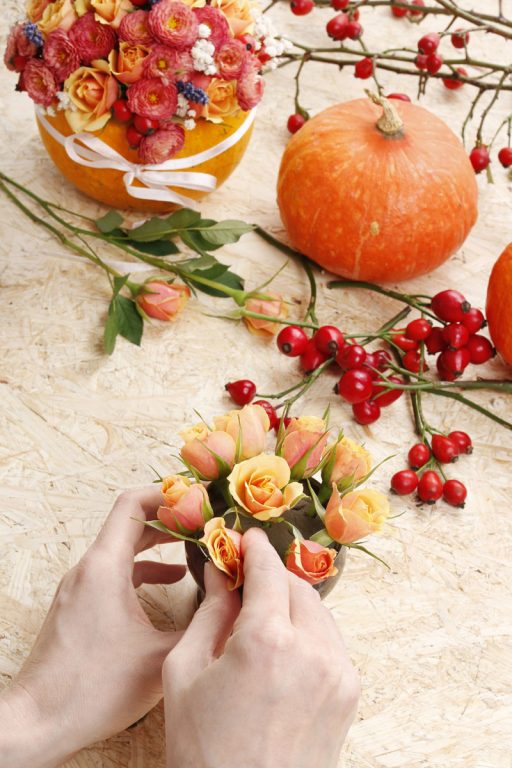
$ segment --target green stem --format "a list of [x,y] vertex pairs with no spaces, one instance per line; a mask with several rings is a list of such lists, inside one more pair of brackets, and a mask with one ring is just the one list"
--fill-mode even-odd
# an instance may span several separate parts
[[438,318],[428,309],[429,304],[417,300],[423,296],[411,295],[385,288],[375,284],[363,281],[341,280],[327,282],[327,288],[360,288],[370,290],[406,304],[432,318],[438,322]]
[[457,393],[444,390],[439,390],[435,393],[441,396],[456,400],[478,412],[499,424],[507,429],[512,430],[512,423],[509,422],[493,413],[487,409],[471,400]]
[[[285,323],[286,319],[282,317],[271,316],[260,313],[254,312],[245,308],[239,310],[235,310],[236,317],[247,317],[265,320],[279,324]],[[319,325],[304,321],[293,320],[292,324],[297,326],[316,330]]]

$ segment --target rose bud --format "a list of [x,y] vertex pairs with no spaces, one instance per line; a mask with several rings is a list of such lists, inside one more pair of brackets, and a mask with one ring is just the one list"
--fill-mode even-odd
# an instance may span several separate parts
[[205,487],[199,483],[192,483],[190,479],[179,475],[173,475],[163,479],[162,488],[165,504],[159,507],[157,515],[159,520],[170,530],[180,533],[189,534],[202,530],[206,522],[214,516]]
[[354,543],[369,534],[380,531],[390,512],[389,501],[384,494],[374,490],[365,488],[353,491],[342,497],[339,492],[334,482],[331,496],[327,506],[324,523],[329,536],[334,540],[342,544]]
[[[266,300],[255,298],[248,299],[244,308],[252,312],[278,318],[284,322],[288,314],[287,305],[280,295],[269,292],[266,294],[272,298]],[[267,338],[275,336],[280,331],[280,323],[267,320],[249,317],[243,317],[244,321],[249,331],[256,335]]]
[[328,437],[325,421],[319,418],[306,416],[292,419],[286,430],[281,444],[276,452],[286,460],[292,471],[292,478],[297,479],[308,477],[314,474],[321,460]]
[[350,484],[359,480],[366,476],[371,471],[371,456],[369,452],[356,442],[345,437],[330,448],[330,455],[322,473],[322,480],[324,484],[339,483],[345,482]]
[[185,443],[180,452],[183,459],[192,470],[198,473],[202,480],[213,480],[228,475],[235,463],[236,443],[232,436],[221,430],[210,432],[206,430],[202,437],[195,437]]
[[302,579],[313,585],[321,582],[334,575],[338,572],[334,565],[334,561],[337,554],[335,550],[327,548],[314,541],[294,539],[287,552],[285,563],[287,569]]
[[136,301],[140,309],[146,315],[153,318],[165,321],[173,320],[178,313],[182,310],[190,295],[190,290],[187,286],[175,283],[169,283],[163,280],[149,280],[144,285],[137,297]]
[[215,566],[229,577],[228,587],[231,591],[242,585],[244,577],[241,550],[241,534],[226,527],[224,518],[215,517],[207,522],[204,528],[204,536],[199,540],[206,545],[210,558]]
[[236,460],[240,461],[258,455],[264,451],[266,443],[266,434],[270,428],[270,421],[265,410],[260,405],[246,405],[242,409],[230,411],[223,415],[214,418],[215,431],[226,431],[239,446]]

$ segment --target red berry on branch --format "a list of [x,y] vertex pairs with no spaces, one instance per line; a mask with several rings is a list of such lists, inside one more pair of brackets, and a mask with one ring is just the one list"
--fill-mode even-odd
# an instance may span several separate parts
[[465,502],[467,495],[467,490],[464,484],[458,480],[450,479],[445,482],[443,486],[443,499],[452,506],[463,508],[465,506]]
[[451,42],[454,47],[460,49],[464,48],[468,43],[470,38],[470,33],[466,31],[462,30],[456,30],[451,36]]
[[310,340],[303,328],[291,325],[292,326],[285,326],[279,333],[276,340],[278,348],[284,354],[290,357],[297,357],[303,354],[308,347]]
[[296,113],[289,116],[287,122],[287,126],[288,130],[291,134],[295,134],[305,123],[306,119],[301,113]]
[[310,374],[320,366],[324,362],[328,359],[328,356],[322,354],[316,347],[313,340],[309,338],[305,351],[300,356],[300,364],[302,369],[306,374]]
[[443,358],[444,352],[438,356],[436,361],[436,365],[439,377],[444,381],[448,381],[452,382],[456,380],[457,376],[453,372],[451,369],[448,369],[444,362]]
[[352,410],[355,421],[362,425],[368,425],[378,420],[381,415],[381,411],[380,407],[375,401],[366,400],[352,405]]
[[291,0],[290,5],[291,12],[299,16],[306,15],[312,11],[314,7],[314,3],[313,0]]
[[345,343],[343,334],[336,326],[321,326],[315,333],[313,337],[314,342],[317,349],[328,357],[335,356],[343,348]]
[[512,166],[512,147],[504,147],[499,151],[498,155],[498,159],[501,164],[504,168],[508,168]]
[[132,111],[129,109],[127,99],[118,99],[112,104],[112,109],[113,115],[116,120],[120,122],[128,122],[132,119],[133,115]]
[[436,471],[429,470],[424,472],[418,484],[418,495],[421,501],[432,504],[441,498],[443,491],[443,483]]
[[415,58],[415,66],[420,70],[425,71],[427,70],[428,62],[428,56],[425,54],[418,54]]
[[451,463],[457,460],[459,453],[458,445],[447,437],[439,434],[434,434],[432,438],[432,453],[437,460],[442,463]]
[[331,0],[331,7],[332,7],[336,10],[340,11],[344,9],[349,5],[350,1],[351,0]]
[[354,68],[354,74],[356,78],[363,79],[367,79],[371,77],[374,70],[374,66],[373,61],[370,57],[365,57],[357,62]]
[[410,98],[407,94],[403,93],[392,93],[387,95],[388,100],[389,99],[394,99],[408,102],[412,102]]
[[443,78],[442,82],[445,87],[449,90],[455,90],[459,89],[463,87],[464,83],[459,77],[468,77],[467,71],[462,67],[456,67],[455,72],[459,75],[456,77],[452,76],[451,78]]
[[389,367],[392,360],[392,356],[390,352],[386,350],[377,350],[373,353],[373,358],[375,363],[375,367],[380,371],[386,371]]
[[392,342],[403,351],[414,351],[418,349],[418,342],[414,340],[409,337],[402,331],[392,332],[391,337]]
[[441,353],[438,359],[439,365],[446,371],[451,373],[457,378],[462,374],[471,361],[470,351],[469,351],[468,347],[464,347],[455,350],[447,349]]
[[445,350],[447,346],[443,336],[443,328],[435,325],[432,329],[429,335],[425,341],[425,345],[428,353],[431,354],[436,354]]
[[[398,7],[392,4],[391,7],[391,11],[393,15],[397,18],[401,18],[406,16],[408,12],[408,7],[404,8]],[[403,0],[402,4],[404,5],[408,5],[408,3]]]
[[424,54],[428,54],[432,53],[436,51],[439,45],[441,39],[438,33],[430,33],[423,36],[418,42],[418,48],[419,52]]
[[427,56],[426,69],[431,74],[436,74],[441,68],[443,64],[443,58],[440,54],[432,53]]
[[231,398],[235,403],[241,406],[249,404],[253,399],[256,393],[256,385],[251,380],[245,379],[229,382],[224,386]]
[[[387,382],[381,379],[373,382],[372,393],[372,400],[378,404],[380,408],[387,407],[400,398],[404,391],[398,388],[388,389],[387,386]],[[391,384],[405,384],[398,376],[390,376],[388,380]]]
[[417,443],[411,447],[408,453],[408,460],[412,469],[418,469],[424,466],[429,461],[431,454],[429,447],[424,443]]
[[424,0],[412,0],[411,7],[408,12],[411,19],[420,20],[424,15],[421,10],[413,10],[412,7],[419,8],[424,8],[425,4]]
[[451,323],[443,328],[443,337],[450,349],[459,349],[467,345],[469,340],[470,334],[466,326],[462,323]]
[[474,147],[470,153],[469,158],[474,170],[477,174],[483,171],[489,166],[490,162],[490,156],[487,147],[483,146]]
[[418,342],[426,340],[432,331],[432,322],[424,318],[418,318],[408,323],[404,332],[408,338]]
[[359,10],[356,9],[349,12],[349,17],[351,21],[359,21],[360,15],[360,14]]
[[436,294],[431,301],[431,307],[434,313],[442,320],[449,322],[462,322],[464,314],[470,310],[471,306],[460,292],[453,290],[445,290]]
[[472,441],[469,435],[465,432],[458,430],[449,433],[448,437],[451,441],[457,445],[459,449],[459,453],[471,454],[473,451]]
[[262,407],[266,412],[269,419],[270,425],[269,429],[273,429],[279,426],[280,418],[272,404],[266,400],[258,400],[253,402],[253,405],[258,405]]
[[409,469],[405,469],[394,474],[391,479],[390,486],[393,492],[399,495],[407,495],[412,493],[418,488],[418,478],[415,472]]
[[355,21],[350,21],[347,25],[347,37],[352,40],[358,39],[362,36],[363,32],[363,27],[359,22]]
[[329,21],[326,25],[326,29],[327,33],[332,39],[340,41],[345,40],[347,36],[347,27],[349,22],[349,18],[346,13],[341,13],[329,20]]
[[143,138],[143,134],[139,133],[133,125],[130,125],[126,131],[126,135],[128,143],[131,148],[138,148]]
[[486,326],[486,322],[485,317],[483,313],[480,309],[475,308],[471,308],[468,312],[464,314],[462,321],[463,325],[467,328],[470,334],[475,334],[477,331]]
[[404,355],[402,359],[402,364],[404,368],[413,373],[419,373],[421,369],[423,371],[428,370],[428,365],[427,367],[424,361],[422,366],[421,361],[421,356],[419,350],[408,350]]
[[158,120],[140,116],[141,115],[135,115],[133,124],[136,130],[141,134],[145,136],[153,134],[157,130],[159,126],[159,122]]
[[357,344],[346,344],[341,349],[336,356],[336,361],[341,368],[345,370],[348,370],[361,367],[366,362],[367,353],[363,347]]
[[477,365],[485,363],[495,355],[495,350],[490,341],[485,337],[476,333],[475,335],[471,336],[468,342],[467,347],[470,362]]
[[337,385],[337,392],[341,397],[351,404],[360,403],[369,399],[372,394],[372,386],[373,380],[369,371],[361,368],[352,369],[344,373]]

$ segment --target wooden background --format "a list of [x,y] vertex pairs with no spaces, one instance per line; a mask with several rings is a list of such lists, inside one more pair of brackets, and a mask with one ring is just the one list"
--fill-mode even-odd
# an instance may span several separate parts
[[[121,340],[112,358],[102,355],[101,340],[109,295],[107,282],[96,268],[75,258],[0,197],[0,421],[0,680],[7,686],[29,649],[61,576],[87,548],[120,490],[152,482],[151,464],[164,474],[174,469],[179,428],[194,420],[194,407],[209,417],[230,406],[222,389],[226,380],[248,376],[256,381],[261,391],[274,391],[296,380],[296,365],[236,324],[204,315],[205,300],[193,301],[175,324],[149,326],[140,349]],[[358,716],[339,764],[350,768],[510,768],[512,761],[511,488],[512,434],[453,402],[430,398],[425,409],[440,428],[464,428],[472,434],[476,452],[449,472],[467,483],[471,492],[465,509],[416,507],[412,500],[394,500],[395,513],[401,513],[386,537],[373,540],[373,548],[392,566],[389,570],[362,555],[351,555],[344,576],[328,600],[362,677],[363,693]],[[234,176],[202,207],[207,216],[251,219],[283,237],[275,202],[275,182],[280,156],[287,141],[286,118],[292,111],[293,71],[289,67],[271,75],[248,152]],[[437,272],[405,286],[430,294],[446,287],[461,287],[473,304],[483,306],[490,267],[512,235],[512,184],[495,162],[493,186],[480,176],[480,218],[463,249]],[[69,187],[47,159],[37,135],[29,98],[14,93],[14,76],[3,69],[0,73],[0,168],[48,198],[95,216],[102,209]],[[390,474],[403,466],[413,435],[406,399],[387,411],[379,423],[363,429],[350,420],[350,411],[330,393],[333,382],[326,376],[303,405],[303,412],[319,415],[330,401],[334,423],[369,446],[376,460],[397,453],[374,482],[385,490]],[[86,750],[68,763],[67,768],[163,768],[163,714],[158,707],[138,729]],[[340,293],[321,289],[319,317],[352,332],[373,329],[397,310],[393,302],[357,291]],[[361,96],[367,84],[317,64],[308,68],[303,101],[313,112],[336,101]],[[253,286],[280,266],[283,256],[251,235],[221,253]],[[182,586],[141,590],[151,616],[180,627],[188,620],[193,585],[189,580]],[[382,10],[362,13],[375,44],[415,41],[415,32]],[[323,29],[330,11],[317,11],[301,21],[284,8],[273,13],[288,36],[325,42]],[[423,102],[457,129],[469,99],[468,92],[449,93],[437,82]],[[302,273],[290,263],[276,281],[277,288],[300,302],[308,295]],[[500,45],[480,34],[474,51],[511,61],[511,43]],[[3,0],[0,33],[21,13],[22,0]],[[490,394],[478,397],[503,416],[512,417],[511,399]],[[388,88],[414,94],[415,83],[383,76]],[[510,95],[497,104],[495,123],[511,110]],[[511,376],[498,360],[486,368],[485,375]],[[472,7],[488,10],[499,4],[493,0],[473,0]],[[154,557],[177,558],[176,550],[163,551]],[[435,22],[425,22],[420,31],[435,29]],[[511,0],[504,7],[512,19]]]

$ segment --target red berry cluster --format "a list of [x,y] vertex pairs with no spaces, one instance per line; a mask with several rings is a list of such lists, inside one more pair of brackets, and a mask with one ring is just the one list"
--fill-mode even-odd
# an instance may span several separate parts
[[442,497],[448,504],[458,507],[464,507],[467,494],[467,490],[463,483],[454,479],[446,479],[439,465],[455,462],[462,453],[470,454],[473,450],[471,438],[465,431],[452,431],[447,436],[437,433],[433,434],[430,447],[427,441],[418,443],[411,447],[408,454],[409,469],[403,469],[393,475],[390,485],[393,492],[399,495],[408,495],[416,492],[419,500],[428,504],[433,504]]
[[[270,424],[270,429],[278,429],[281,421],[281,418],[274,407],[269,401],[261,399],[254,401],[256,394],[256,385],[250,379],[242,379],[231,382],[229,382],[224,386],[231,398],[237,405],[244,406],[250,404],[251,402],[255,405],[260,405],[266,412],[269,418]],[[284,421],[285,427],[289,423],[290,419],[285,417]]]
[[119,98],[112,104],[112,110],[114,118],[119,122],[129,124],[127,128],[126,135],[129,146],[133,149],[137,149],[144,137],[153,134],[159,127],[159,121],[134,114],[129,108],[127,99]]

